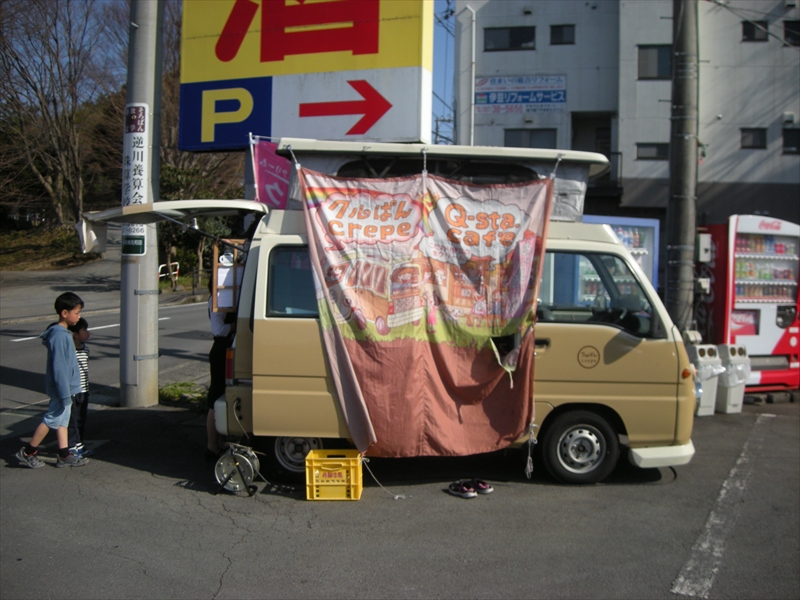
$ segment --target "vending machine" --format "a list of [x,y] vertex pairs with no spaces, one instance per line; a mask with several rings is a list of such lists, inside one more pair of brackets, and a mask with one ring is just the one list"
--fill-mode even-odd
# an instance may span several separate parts
[[659,220],[654,219],[629,218],[593,215],[583,215],[583,223],[608,224],[620,240],[632,254],[647,276],[654,288],[658,289],[658,262],[659,240]]
[[751,374],[746,383],[747,392],[761,392],[791,390],[800,388],[800,322],[798,318],[798,273],[800,245],[800,225],[764,216],[734,215],[726,223],[701,227],[699,231],[711,234],[712,244],[711,262],[698,264],[698,277],[710,278],[711,284],[710,294],[699,295],[696,316],[699,329],[706,343],[743,345],[750,357]]

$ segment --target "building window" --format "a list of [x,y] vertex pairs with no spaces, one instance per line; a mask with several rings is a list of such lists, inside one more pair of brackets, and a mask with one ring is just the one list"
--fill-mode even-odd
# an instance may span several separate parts
[[575,44],[575,25],[552,25],[550,31],[550,45],[566,45]]
[[557,129],[507,129],[505,132],[505,141],[504,146],[509,147],[532,148],[557,149]]
[[784,21],[784,43],[791,46],[800,46],[800,21],[794,20],[796,21]]
[[741,128],[741,149],[767,149],[767,132],[766,128]]
[[753,42],[768,41],[768,21],[742,21],[742,41],[747,42]]
[[785,128],[783,131],[783,154],[800,154],[800,128]]
[[671,79],[671,59],[672,57],[671,46],[667,45],[647,45],[638,47],[638,79],[661,80]]
[[535,50],[535,27],[506,27],[504,28],[484,28],[484,51]]
[[669,160],[669,143],[637,143],[637,160]]

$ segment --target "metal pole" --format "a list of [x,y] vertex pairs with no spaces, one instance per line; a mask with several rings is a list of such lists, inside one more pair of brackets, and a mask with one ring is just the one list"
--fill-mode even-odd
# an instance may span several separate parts
[[[159,193],[159,153],[163,7],[161,0],[131,0],[131,7],[123,163],[123,205],[157,201]],[[123,225],[123,242],[121,296],[120,384],[121,402],[124,407],[141,407],[158,404],[158,255],[157,232],[155,225]]]
[[469,145],[474,146],[475,115],[475,88],[476,66],[476,41],[477,37],[476,18],[476,13],[474,9],[469,6],[464,7],[471,13],[471,59],[470,82],[470,122]]
[[698,111],[697,0],[673,0],[673,60],[670,156],[670,199],[667,214],[667,271],[666,306],[673,321],[681,331],[693,328],[694,272],[696,226],[696,190]]

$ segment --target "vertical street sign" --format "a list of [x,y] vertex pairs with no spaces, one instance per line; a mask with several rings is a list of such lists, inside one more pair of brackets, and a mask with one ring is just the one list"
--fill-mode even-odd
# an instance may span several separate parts
[[431,123],[433,32],[433,0],[218,0],[214,2],[184,0],[181,79],[181,108],[179,142],[181,149],[198,151],[247,148],[250,132],[263,136],[291,136],[338,140],[430,142]]
[[[122,182],[122,206],[151,203],[149,180],[150,180],[150,169],[148,132],[149,108],[145,103],[131,103],[126,105],[124,115],[123,161]],[[123,224],[121,230],[122,235],[121,252],[126,255],[144,255],[146,251],[147,229],[144,225],[130,224]]]

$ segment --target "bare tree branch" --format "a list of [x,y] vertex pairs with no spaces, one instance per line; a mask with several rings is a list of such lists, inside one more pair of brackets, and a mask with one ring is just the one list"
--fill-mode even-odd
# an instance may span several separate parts
[[[75,220],[83,208],[84,184],[84,168],[87,161],[89,132],[97,123],[97,115],[86,109],[103,96],[119,89],[120,82],[113,79],[104,63],[102,45],[106,41],[106,24],[96,0],[4,0],[0,12],[0,97],[0,116],[6,136],[0,142],[0,164],[16,163],[34,176],[41,186],[59,223]],[[0,179],[1,192],[17,178],[7,176]]]

